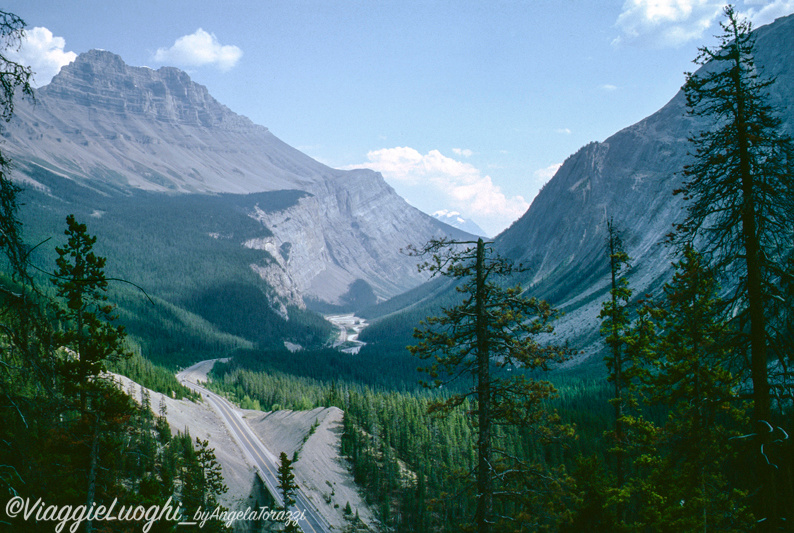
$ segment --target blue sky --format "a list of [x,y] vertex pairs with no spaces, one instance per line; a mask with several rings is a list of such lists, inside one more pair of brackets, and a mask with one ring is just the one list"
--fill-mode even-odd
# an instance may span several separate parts
[[[525,212],[537,192],[563,160],[588,142],[600,140],[656,111],[679,90],[699,46],[713,44],[722,3],[710,0],[404,1],[339,0],[227,1],[181,0],[159,1],[9,0],[2,9],[21,15],[28,25],[28,40],[20,55],[33,66],[42,85],[76,54],[98,47],[119,54],[129,65],[157,67],[167,65],[183,68],[223,104],[265,126],[284,141],[335,168],[369,167],[382,172],[387,181],[410,203],[427,212],[443,209],[458,211],[494,236]],[[736,8],[757,26],[794,12],[794,0],[741,0]]]

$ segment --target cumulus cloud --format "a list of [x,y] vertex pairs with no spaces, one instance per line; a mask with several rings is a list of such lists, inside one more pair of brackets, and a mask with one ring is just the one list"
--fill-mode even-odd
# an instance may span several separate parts
[[752,21],[755,27],[773,22],[776,18],[794,13],[794,0],[747,0],[739,11],[740,15]]
[[[675,47],[692,40],[702,39],[720,17],[723,8],[728,2],[721,0],[626,0],[615,25],[621,32],[612,44],[628,43],[654,47]],[[776,18],[794,13],[794,0],[744,0],[744,2],[734,2],[738,13],[743,17],[749,19],[755,27],[773,22]]]
[[177,66],[186,67],[196,67],[208,65],[214,65],[222,71],[227,71],[236,65],[242,55],[242,51],[239,47],[231,45],[221,45],[216,36],[200,28],[192,34],[179,37],[170,48],[159,48],[154,55],[154,60],[161,63],[171,63]]
[[464,157],[470,157],[473,155],[473,151],[469,149],[453,148],[452,151],[457,155]]
[[701,39],[720,14],[725,2],[712,0],[627,0],[615,24],[622,34],[614,40],[613,44],[629,43],[657,47],[676,47],[694,39]]
[[493,180],[471,164],[448,157],[436,149],[424,154],[410,147],[396,147],[370,151],[367,155],[368,163],[346,167],[351,168],[367,167],[382,173],[385,179],[394,186],[409,202],[428,212],[432,212],[442,207],[454,209],[477,221],[485,230],[495,234],[522,215],[530,205],[522,196],[508,197]]
[[62,37],[54,36],[51,31],[43,27],[35,27],[25,32],[25,38],[21,41],[19,50],[9,50],[8,55],[11,60],[30,67],[34,74],[31,85],[38,87],[48,84],[64,65],[71,63],[76,57],[77,53],[64,51],[65,41]]
[[561,166],[561,163],[557,163],[545,168],[540,169],[536,170],[533,174],[537,182],[541,186],[549,181],[554,176]]

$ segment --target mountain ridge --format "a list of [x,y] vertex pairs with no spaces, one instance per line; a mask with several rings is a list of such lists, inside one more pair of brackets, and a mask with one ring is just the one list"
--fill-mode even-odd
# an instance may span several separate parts
[[[703,124],[686,115],[684,94],[679,91],[658,111],[599,142],[588,143],[567,158],[551,180],[544,186],[523,215],[494,239],[494,247],[498,253],[522,266],[524,272],[518,278],[528,294],[545,299],[566,313],[554,326],[558,336],[584,352],[577,364],[603,349],[598,314],[609,289],[609,267],[606,252],[606,222],[611,219],[621,234],[632,265],[627,275],[636,299],[648,293],[658,294],[673,272],[671,250],[664,245],[665,238],[684,217],[685,199],[672,193],[681,183],[681,171],[689,159],[689,136]],[[783,131],[791,136],[794,126],[794,14],[756,30],[756,62],[764,74],[775,78],[768,100],[783,119]],[[436,314],[431,301],[426,300],[421,310],[426,314]],[[423,299],[427,293],[440,297],[429,289],[414,291]],[[369,310],[370,319],[380,316],[381,311]],[[382,308],[394,315],[393,305]],[[375,343],[376,339],[368,337],[367,342]]]
[[[674,223],[684,220],[686,202],[672,192],[681,185],[683,168],[690,160],[689,136],[706,124],[687,115],[683,92],[679,91],[658,111],[599,142],[590,143],[571,155],[533,201],[527,212],[496,238],[496,247],[504,254],[530,268],[533,274],[524,280],[530,291],[567,311],[558,328],[559,333],[586,347],[586,352],[591,354],[601,350],[597,316],[608,289],[608,265],[605,249],[607,221],[611,219],[622,234],[632,266],[627,276],[637,299],[648,293],[657,294],[672,275],[672,251],[663,244]],[[794,14],[754,30],[756,41],[756,61],[763,74],[777,79],[770,88],[769,100],[783,119],[784,132],[791,134],[794,117]]]
[[[354,284],[365,282],[379,299],[389,298],[422,283],[425,278],[415,267],[415,259],[400,253],[399,249],[438,237],[467,235],[409,206],[377,172],[365,169],[348,171],[330,168],[278,139],[267,129],[236,113],[213,98],[205,87],[192,81],[187,74],[173,67],[150,68],[128,66],[118,54],[92,49],[61,69],[50,84],[36,90],[36,101],[20,100],[14,118],[3,131],[4,149],[15,163],[14,179],[45,196],[37,197],[42,217],[84,208],[90,215],[93,193],[123,198],[138,190],[167,195],[178,203],[183,195],[249,194],[284,191],[300,191],[294,202],[277,209],[260,209],[239,200],[236,206],[261,225],[261,232],[236,244],[262,253],[264,259],[245,265],[275,290],[267,293],[283,315],[291,304],[302,308],[307,300],[339,305]],[[71,182],[69,203],[53,197],[53,190],[61,190],[59,179]],[[212,253],[218,232],[207,231],[205,253]],[[123,238],[123,234],[99,237]]]

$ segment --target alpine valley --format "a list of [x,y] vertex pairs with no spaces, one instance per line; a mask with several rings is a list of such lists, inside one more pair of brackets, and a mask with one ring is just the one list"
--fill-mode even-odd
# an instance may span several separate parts
[[[681,91],[655,114],[569,156],[521,218],[491,240],[456,212],[423,213],[407,204],[375,171],[333,169],[282,142],[267,129],[225,107],[180,69],[131,67],[116,54],[96,49],[78,56],[47,84],[27,95],[30,70],[0,57],[0,95],[17,87],[17,98],[0,102],[11,119],[0,131],[0,247],[4,266],[0,281],[0,496],[0,530],[41,532],[70,525],[71,531],[131,531],[162,504],[183,506],[172,524],[158,518],[152,531],[180,531],[207,521],[208,531],[381,531],[398,533],[640,531],[790,531],[794,516],[794,371],[794,182],[794,14],[754,31],[727,5],[718,49],[704,48]],[[100,521],[103,509],[118,502],[137,525]],[[0,28],[21,40],[24,21],[0,9]],[[265,520],[253,511],[276,510],[282,517]],[[284,517],[295,509],[300,523]],[[668,244],[674,227],[680,242]]]
[[[33,252],[40,257],[51,254],[66,213],[76,213],[99,237],[99,250],[112,258],[109,274],[138,284],[161,305],[152,307],[138,291],[127,287],[118,298],[132,334],[147,330],[152,343],[191,331],[203,339],[198,345],[231,347],[253,343],[323,344],[331,328],[305,308],[320,312],[357,311],[376,323],[361,334],[374,350],[403,351],[417,322],[454,298],[452,286],[417,272],[416,260],[401,251],[434,238],[473,239],[472,235],[445,222],[451,216],[429,216],[408,205],[375,171],[331,169],[279,140],[269,130],[226,108],[177,68],[131,67],[111,52],[94,50],[80,55],[31,99],[19,99],[13,120],[4,131],[4,149],[15,164],[14,178],[25,186],[23,216],[29,243],[45,242]],[[689,159],[689,136],[700,126],[686,115],[683,93],[678,93],[662,110],[600,142],[592,142],[568,158],[518,221],[494,239],[496,251],[524,267],[517,280],[530,292],[567,312],[556,328],[559,334],[590,356],[604,347],[598,336],[598,312],[609,287],[604,249],[608,218],[622,231],[634,267],[628,274],[636,295],[657,292],[672,274],[671,258],[663,238],[682,217],[682,199],[671,194],[680,184],[680,171]],[[791,132],[794,113],[794,17],[788,16],[757,30],[756,61],[766,75],[776,78],[769,99],[783,119],[784,132]],[[168,364],[174,363],[166,341],[151,357]],[[158,324],[169,323],[167,336]]]
[[[589,144],[570,156],[540,192],[524,215],[494,239],[494,247],[502,255],[521,265],[525,271],[516,277],[528,294],[546,299],[566,314],[555,324],[555,332],[581,352],[573,361],[601,369],[603,361],[594,355],[602,353],[605,346],[599,331],[600,321],[598,315],[609,290],[609,264],[606,251],[607,223],[611,218],[622,235],[632,265],[626,276],[637,299],[649,294],[659,296],[662,286],[672,277],[672,250],[663,244],[675,223],[683,221],[685,204],[682,196],[673,196],[673,191],[681,186],[683,166],[691,162],[689,137],[704,126],[686,114],[684,94],[680,92],[658,112],[602,141]],[[770,89],[769,101],[783,121],[782,131],[790,136],[794,130],[794,16],[787,16],[756,30],[755,63],[765,75],[777,79]],[[371,342],[389,344],[394,347],[411,343],[412,329],[423,317],[437,313],[434,302],[450,300],[454,290],[436,283],[366,311],[364,315],[371,319],[381,319],[382,325],[365,331],[362,338]],[[723,290],[731,290],[730,279]]]
[[[19,99],[13,120],[4,131],[4,149],[15,162],[14,178],[25,187],[23,215],[28,242],[45,243],[36,250],[37,257],[50,257],[59,239],[45,240],[61,233],[66,214],[73,213],[99,237],[99,251],[113,258],[107,272],[141,287],[161,305],[147,306],[141,293],[122,290],[121,304],[133,334],[152,329],[156,321],[171,323],[169,337],[198,327],[225,344],[229,334],[251,341],[311,343],[315,332],[326,333],[324,326],[303,309],[348,310],[395,296],[424,282],[414,259],[400,252],[402,248],[434,238],[469,236],[409,206],[377,173],[367,170],[340,171],[327,167],[282,142],[266,129],[229,110],[177,68],[130,67],[111,52],[95,50],[80,55],[31,99]],[[313,325],[295,326],[305,316]],[[168,359],[166,347],[157,359]],[[164,338],[159,326],[155,338]]]

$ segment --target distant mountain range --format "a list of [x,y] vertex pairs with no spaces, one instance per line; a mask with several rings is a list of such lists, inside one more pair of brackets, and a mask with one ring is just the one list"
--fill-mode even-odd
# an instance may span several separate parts
[[[31,243],[55,236],[35,253],[50,260],[66,214],[74,212],[100,237],[100,251],[108,254],[110,273],[138,283],[168,304],[159,311],[170,328],[195,322],[217,343],[263,342],[268,339],[311,337],[317,329],[304,319],[278,324],[306,305],[319,311],[368,309],[365,316],[381,319],[368,329],[409,336],[419,317],[434,313],[454,293],[437,281],[425,286],[413,259],[399,249],[443,236],[467,240],[485,232],[447,211],[428,216],[409,206],[377,173],[367,170],[343,171],[329,168],[283,143],[266,129],[224,107],[179,69],[130,67],[113,53],[95,50],[81,55],[36,94],[36,103],[19,101],[14,119],[3,132],[3,150],[15,161],[14,178],[26,185],[23,214]],[[689,157],[688,136],[700,126],[686,116],[683,95],[679,93],[661,110],[601,142],[590,143],[568,158],[538,195],[527,212],[494,240],[499,253],[525,266],[520,280],[529,291],[567,312],[556,328],[562,337],[591,354],[600,348],[597,314],[608,288],[605,246],[607,220],[612,219],[623,234],[633,266],[629,276],[636,295],[658,291],[671,274],[671,257],[661,241],[683,214],[682,199],[671,194]],[[794,15],[757,30],[756,61],[766,75],[777,78],[769,97],[791,135],[794,124]],[[363,333],[370,349],[378,349],[378,341]],[[133,324],[142,315],[129,306]]]
[[331,325],[306,310],[345,312],[392,297],[423,283],[426,277],[416,269],[416,260],[400,250],[439,237],[467,238],[471,236],[409,206],[375,171],[331,169],[281,141],[265,128],[223,106],[185,73],[175,68],[131,67],[112,52],[91,50],[63,68],[48,86],[35,90],[35,102],[18,98],[13,120],[2,129],[4,154],[14,162],[13,178],[24,186],[22,216],[26,240],[36,246],[33,257],[43,271],[53,271],[56,246],[62,242],[66,214],[73,213],[98,237],[97,252],[108,257],[107,275],[132,282],[146,291],[148,299],[130,285],[112,283],[122,320],[150,358],[171,365],[186,364],[245,346],[321,345],[332,334]]
[[432,213],[433,217],[451,226],[476,236],[488,237],[483,229],[473,221],[464,219],[458,211],[440,210]]

